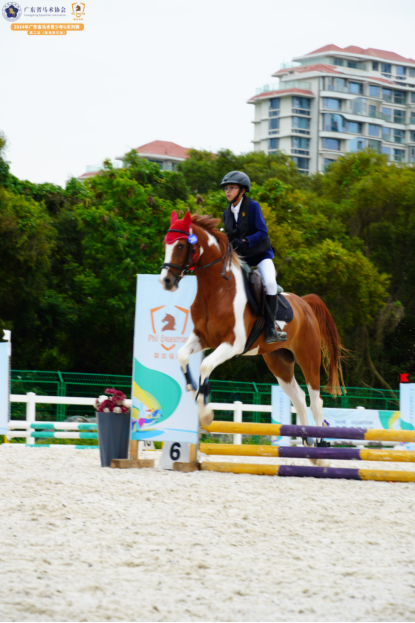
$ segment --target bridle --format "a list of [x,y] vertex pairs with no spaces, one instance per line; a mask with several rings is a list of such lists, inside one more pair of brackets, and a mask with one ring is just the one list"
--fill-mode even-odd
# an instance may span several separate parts
[[[167,231],[167,233],[173,232],[185,234],[188,245],[188,249],[186,259],[182,265],[164,262],[162,265],[160,270],[167,268],[171,272],[172,268],[177,269],[182,272],[176,274],[172,273],[174,276],[174,284],[172,285],[178,286],[181,279],[189,274],[193,274],[199,270],[203,270],[223,260],[223,268],[220,276],[227,280],[230,280],[232,276],[231,271],[231,266],[233,251],[231,244],[228,244],[226,253],[218,259],[205,265],[197,267],[195,265],[196,260],[197,262],[195,247],[193,243],[189,242],[189,238],[193,235],[186,231],[172,228]],[[229,276],[225,275],[228,271]]]

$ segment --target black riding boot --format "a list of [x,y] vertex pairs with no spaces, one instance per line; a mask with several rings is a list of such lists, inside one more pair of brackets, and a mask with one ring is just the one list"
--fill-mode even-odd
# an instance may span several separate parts
[[280,341],[287,341],[287,336],[286,332],[281,332],[276,330],[275,323],[275,317],[277,309],[277,295],[266,295],[266,303],[267,307],[266,324],[265,330],[266,336],[266,341],[268,344]]

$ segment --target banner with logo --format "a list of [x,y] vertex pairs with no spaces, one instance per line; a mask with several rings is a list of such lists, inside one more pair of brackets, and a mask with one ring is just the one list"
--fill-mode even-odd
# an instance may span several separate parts
[[[348,427],[378,429],[399,429],[415,430],[415,384],[401,384],[401,411],[360,409],[323,408],[323,419],[328,426],[339,427]],[[278,385],[272,385],[271,391],[272,401],[272,407],[271,422],[279,424],[291,424],[291,401]],[[277,446],[290,445],[290,438],[278,437],[272,437],[271,444]],[[307,410],[309,426],[315,426],[316,424],[309,406]],[[342,440],[330,439],[328,427],[326,440],[338,442]],[[401,415],[404,408],[405,416]],[[300,423],[297,416],[297,425]]]
[[[361,409],[323,408],[323,419],[329,426],[338,427],[347,427],[377,429],[392,429],[401,430],[400,411],[383,410]],[[307,408],[308,418],[308,423],[311,427],[316,425],[310,407]],[[325,439],[330,441],[329,428]],[[349,441],[345,438],[344,441]]]
[[[198,423],[197,408],[193,395],[186,390],[184,376],[177,357],[178,350],[185,343],[193,328],[190,309],[197,292],[197,281],[195,277],[189,276],[182,280],[176,292],[165,291],[160,284],[158,275],[141,275],[137,275],[137,290],[135,319],[132,397],[133,406],[131,439],[196,443],[198,438]],[[201,361],[201,352],[190,357],[189,367],[194,380],[198,384]]]
[[401,428],[404,430],[415,430],[415,383],[400,383],[400,406]]
[[[291,424],[291,402],[289,398],[282,390],[279,385],[272,385],[271,388],[272,410],[271,415],[271,424]],[[287,437],[283,437],[271,436],[271,444],[274,446],[290,446],[290,439]]]
[[8,418],[9,412],[9,354],[10,344],[7,342],[0,342],[0,434],[5,435],[7,431]]

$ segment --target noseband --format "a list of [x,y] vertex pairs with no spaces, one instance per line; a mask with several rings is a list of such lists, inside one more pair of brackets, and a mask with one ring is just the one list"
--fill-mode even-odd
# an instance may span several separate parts
[[[176,274],[172,273],[175,276],[174,285],[178,286],[181,279],[189,274],[193,274],[199,270],[205,269],[223,260],[223,267],[221,275],[224,279],[229,280],[231,279],[230,267],[232,262],[233,250],[232,246],[228,244],[225,255],[214,261],[208,264],[197,267],[195,265],[195,257],[191,258],[193,246],[189,239],[192,235],[185,231],[176,229],[170,229],[166,232],[168,233],[172,232],[185,234],[187,238],[188,248],[186,259],[182,265],[175,264],[166,262],[162,264],[161,269],[167,268],[171,271],[171,268],[177,269],[182,272]],[[225,276],[228,271],[229,276]],[[228,263],[228,269],[227,266],[227,261]]]

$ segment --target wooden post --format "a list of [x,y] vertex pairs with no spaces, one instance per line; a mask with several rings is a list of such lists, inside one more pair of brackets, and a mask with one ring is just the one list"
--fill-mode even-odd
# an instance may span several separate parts
[[138,468],[153,468],[155,463],[154,459],[139,460],[137,459],[111,459],[111,468],[125,469]]
[[133,459],[138,460],[138,447],[139,441],[137,440],[130,440],[130,459]]
[[173,471],[178,471],[186,473],[196,471],[200,469],[200,465],[197,461],[197,454],[198,444],[189,444],[189,462],[175,462],[173,465]]

